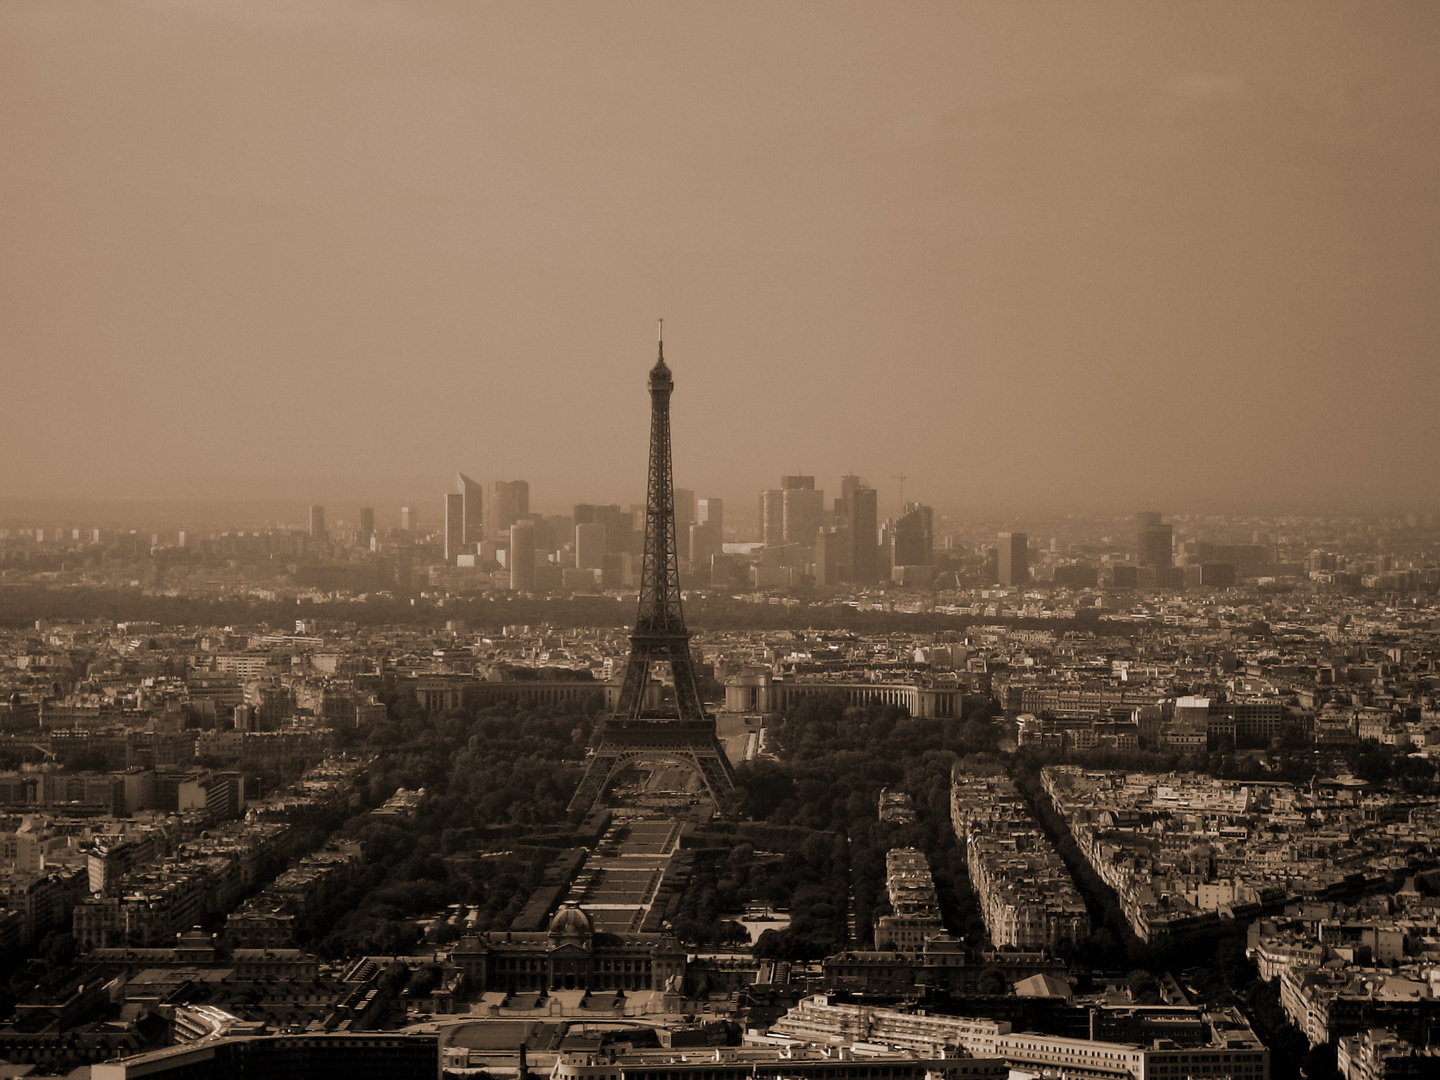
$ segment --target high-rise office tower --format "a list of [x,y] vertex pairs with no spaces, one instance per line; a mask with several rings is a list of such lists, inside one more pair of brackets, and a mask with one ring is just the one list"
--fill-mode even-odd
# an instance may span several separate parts
[[686,545],[688,539],[687,560],[700,579],[708,577],[712,557],[723,552],[723,500],[713,499],[698,499],[696,503],[696,521],[688,528],[688,537],[680,533],[682,545]]
[[776,546],[783,543],[783,492],[778,489],[767,489],[760,494],[760,539],[767,546]]
[[860,584],[873,584],[878,578],[878,496],[876,490],[868,486],[862,478],[848,474],[841,479],[841,496],[836,502],[836,522],[844,531],[848,548],[841,556],[842,571],[848,575],[848,580]]
[[848,530],[841,527],[823,527],[817,531],[814,553],[814,578],[816,586],[833,586],[840,581],[845,559],[849,556],[849,543]]
[[722,553],[723,548],[718,531],[713,524],[694,523],[690,526],[686,538],[681,540],[682,547],[686,548],[688,562],[699,578],[703,580],[714,556]]
[[1029,583],[1028,534],[1021,532],[1003,532],[998,534],[999,544],[998,557],[999,584],[1010,586],[1021,586]]
[[311,539],[317,542],[324,542],[327,538],[327,533],[325,519],[325,508],[321,505],[311,505],[309,509],[309,534]]
[[768,547],[787,543],[813,547],[818,529],[823,524],[824,492],[815,490],[815,478],[811,476],[782,476],[780,488],[762,491],[760,502],[761,539]]
[[606,550],[606,530],[603,524],[591,521],[575,524],[575,566],[581,569],[603,569]]
[[400,523],[401,530],[407,533],[414,531],[416,524],[416,516],[412,507],[408,506],[401,506]]
[[782,535],[785,542],[812,548],[815,544],[817,532],[824,522],[824,491],[816,490],[813,476],[789,476],[782,478]]
[[674,510],[677,536],[684,536],[688,530],[689,526],[696,521],[697,502],[695,492],[690,489],[674,488]]
[[507,536],[511,526],[529,514],[529,489],[527,481],[518,480],[514,481],[495,481],[492,485],[490,526],[499,537]]
[[482,485],[471,479],[463,473],[457,472],[457,487],[463,498],[463,526],[461,542],[472,554],[475,546],[484,540],[483,527],[483,498]]
[[532,522],[535,530],[535,550],[542,555],[541,564],[560,547],[573,539],[572,521],[568,518],[560,516],[548,516],[533,513],[521,520]]
[[877,580],[879,573],[878,524],[878,492],[875,488],[863,487],[855,493],[849,526],[851,549],[851,572],[855,583],[870,584]]
[[360,526],[359,530],[358,541],[362,547],[368,547],[375,532],[375,512],[373,508],[367,507],[361,507],[359,514]]
[[454,565],[457,557],[464,549],[464,525],[465,495],[461,493],[453,493],[445,495],[444,510],[444,559],[449,564]]
[[1137,544],[1138,563],[1143,566],[1168,567],[1173,566],[1173,525],[1162,523],[1160,512],[1138,512],[1136,516]]
[[891,566],[920,566],[933,564],[933,509],[927,505],[912,502],[905,504],[903,514],[895,522],[892,532]]
[[634,532],[634,514],[616,504],[601,505],[587,504],[575,504],[571,518],[576,525],[595,523],[604,527],[605,551],[612,555],[621,555],[633,552]]
[[534,591],[536,578],[535,567],[535,526],[533,521],[526,520],[512,524],[509,528],[509,548],[507,557],[510,574],[510,590],[526,592]]
[[718,498],[697,499],[696,510],[696,521],[700,524],[713,524],[717,533],[723,537],[723,500]]

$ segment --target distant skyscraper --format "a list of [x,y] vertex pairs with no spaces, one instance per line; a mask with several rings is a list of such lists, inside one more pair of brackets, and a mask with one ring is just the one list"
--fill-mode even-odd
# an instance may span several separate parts
[[697,499],[696,510],[696,521],[700,524],[713,524],[717,532],[723,536],[723,500],[717,498]]
[[509,548],[507,557],[510,574],[510,589],[525,592],[534,591],[536,578],[535,569],[535,524],[531,521],[523,521],[512,524],[509,528]]
[[1162,523],[1160,512],[1139,512],[1136,516],[1137,544],[1137,560],[1141,566],[1168,567],[1173,566],[1173,525]]
[[601,505],[587,504],[575,504],[571,518],[576,526],[583,524],[597,524],[604,527],[605,551],[613,555],[621,555],[633,552],[634,528],[634,514],[616,504]]
[[708,578],[712,557],[723,552],[723,500],[713,498],[696,500],[696,519],[689,529],[687,538],[682,535],[681,542],[683,546],[688,538],[687,560],[692,569],[701,580]]
[[311,539],[317,542],[324,542],[327,538],[327,533],[325,519],[325,508],[320,505],[312,505],[309,509],[309,534]]
[[931,565],[933,561],[933,509],[927,505],[916,503],[907,503],[892,532],[892,547],[891,558],[892,566],[914,566]]
[[591,521],[575,524],[575,566],[581,569],[603,569],[606,550],[606,530],[604,525],[598,522]]
[[527,481],[495,481],[492,485],[490,527],[500,536],[506,536],[511,526],[529,514],[529,489]]
[[412,508],[408,506],[402,506],[400,515],[402,532],[410,532],[414,531],[416,524],[416,517]]
[[673,492],[673,502],[677,535],[684,536],[691,524],[695,522],[697,509],[695,492],[690,489],[675,488]]
[[1028,534],[1021,532],[1001,532],[999,536],[998,565],[999,583],[1008,586],[1022,586],[1029,583],[1028,549]]
[[687,550],[687,563],[701,580],[707,573],[713,556],[721,554],[723,550],[718,531],[713,524],[705,524],[695,523],[690,526],[685,540],[680,542]]
[[762,491],[760,499],[760,539],[766,546],[776,546],[783,543],[783,491],[776,489]]
[[445,495],[444,510],[444,559],[449,564],[454,565],[457,557],[464,549],[464,528],[465,496],[462,492]]
[[368,547],[375,530],[375,512],[373,508],[367,507],[361,507],[359,514],[360,525],[358,539],[361,546]]
[[815,478],[811,476],[782,476],[780,488],[762,491],[760,505],[762,542],[769,546],[775,546],[785,543],[813,547],[818,529],[823,524],[824,510],[824,494],[815,489]]
[[843,531],[847,549],[841,558],[842,568],[850,581],[860,584],[873,584],[878,578],[878,496],[876,490],[868,486],[862,478],[848,474],[841,479],[841,495],[836,504],[837,523]]
[[826,527],[818,530],[815,544],[814,559],[814,578],[816,586],[833,586],[840,581],[844,561],[849,555],[849,541],[848,530],[840,527]]
[[783,481],[800,480],[808,481],[810,485],[799,487],[782,487],[782,535],[785,542],[797,544],[807,548],[814,546],[819,528],[824,524],[824,492],[814,489],[814,477],[785,477]]
[[457,472],[457,487],[463,497],[463,520],[462,543],[472,554],[475,545],[483,541],[483,497],[482,486],[464,474]]

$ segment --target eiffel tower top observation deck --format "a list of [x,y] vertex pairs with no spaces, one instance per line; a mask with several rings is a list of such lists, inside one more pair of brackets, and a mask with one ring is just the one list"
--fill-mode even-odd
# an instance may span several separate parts
[[[627,765],[640,760],[661,758],[685,764],[701,778],[716,805],[734,788],[733,773],[701,700],[682,610],[674,514],[669,405],[675,382],[663,355],[663,319],[659,353],[648,380],[651,403],[649,470],[643,563],[636,621],[631,636],[631,649],[616,709],[604,726],[569,809],[582,814],[599,803],[612,778]],[[648,709],[651,663],[667,662],[674,683],[673,709]]]

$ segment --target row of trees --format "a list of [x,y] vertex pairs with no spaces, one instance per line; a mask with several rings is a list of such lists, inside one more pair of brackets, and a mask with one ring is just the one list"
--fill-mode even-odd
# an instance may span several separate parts
[[[40,586],[10,585],[0,595],[0,626],[15,628],[33,625],[36,619],[73,620],[102,618],[153,621],[172,627],[260,622],[278,626],[294,622],[296,607],[285,601],[158,595],[136,588],[86,587],[51,589]],[[374,593],[362,601],[347,599],[308,604],[305,611],[316,616],[371,626],[441,627],[447,620],[463,618],[475,629],[494,629],[513,623],[608,627],[629,625],[635,615],[634,599],[605,596],[531,597],[502,592],[448,599],[444,608],[410,602],[409,596]],[[1005,624],[1060,633],[1075,629],[1127,638],[1143,632],[1128,624],[1099,623],[1096,618],[1050,619],[957,616],[924,612],[862,611],[817,595],[803,610],[807,623],[868,634],[961,631],[974,623]],[[694,594],[686,601],[687,620],[691,626],[717,631],[784,630],[794,628],[797,619],[792,609],[779,605],[747,603],[721,594]],[[134,576],[153,581],[156,564],[150,559]]]
[[[995,732],[982,711],[964,720],[916,721],[895,707],[851,708],[835,696],[806,701],[776,732],[783,758],[740,767],[738,803],[750,823],[734,827],[733,844],[697,861],[673,923],[677,934],[691,943],[739,943],[741,929],[727,918],[749,900],[765,900],[792,913],[788,929],[763,936],[760,953],[786,959],[818,958],[847,942],[852,899],[861,941],[868,940],[874,916],[884,908],[884,853],[894,846],[918,846],[930,856],[946,915],[954,924],[981,931],[948,813],[950,769],[962,754],[992,751]],[[368,779],[368,798],[378,802],[400,786],[427,790],[414,822],[399,825],[358,818],[347,830],[365,843],[366,865],[350,886],[313,911],[301,931],[321,956],[405,951],[419,940],[414,918],[457,903],[480,908],[479,930],[507,926],[539,880],[552,850],[516,846],[528,831],[562,824],[602,702],[598,695],[589,701],[528,710],[507,704],[478,712],[458,710],[430,718],[409,700],[392,701],[390,720],[350,737],[381,753]],[[878,792],[886,785],[912,792],[921,820],[902,827],[877,821]],[[482,849],[503,840],[507,853],[485,855]]]
[[[994,754],[997,732],[982,704],[960,719],[914,719],[903,708],[887,705],[856,707],[837,694],[807,697],[771,731],[779,760],[751,762],[738,770],[741,814],[754,821],[791,827],[785,858],[807,871],[790,886],[791,925],[787,930],[765,935],[759,944],[762,953],[787,958],[816,958],[842,948],[850,938],[849,917],[853,908],[856,946],[870,944],[875,917],[888,909],[884,890],[886,852],[897,847],[917,847],[928,856],[946,923],[978,941],[983,940],[983,924],[966,874],[963,851],[949,822],[950,771],[968,756]],[[885,787],[910,793],[918,816],[914,824],[903,825],[878,821],[879,792]]]
[[[378,821],[367,815],[351,820],[343,831],[363,843],[364,868],[324,903],[313,905],[299,929],[301,941],[326,958],[365,953],[400,953],[415,947],[422,933],[415,919],[458,905],[476,911],[475,931],[507,928],[538,884],[556,849],[526,845],[522,838],[535,827],[559,824],[582,769],[584,753],[602,698],[598,694],[589,700],[526,709],[510,703],[479,711],[453,710],[431,718],[408,698],[389,702],[391,718],[349,738],[379,754],[366,780],[370,802],[380,802],[400,787],[426,789],[414,819],[404,822]],[[459,933],[453,926],[441,938]]]

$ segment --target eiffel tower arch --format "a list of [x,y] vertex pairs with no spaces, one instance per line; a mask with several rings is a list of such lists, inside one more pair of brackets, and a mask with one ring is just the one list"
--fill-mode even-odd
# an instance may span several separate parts
[[[568,807],[572,815],[582,815],[602,804],[607,787],[626,766],[642,760],[668,760],[686,766],[701,779],[711,800],[718,806],[734,788],[733,770],[716,735],[714,720],[706,713],[699,691],[682,612],[673,499],[669,404],[674,382],[663,356],[663,334],[657,360],[647,379],[652,404],[644,551],[637,617],[617,708],[604,722],[581,781]],[[649,708],[650,668],[657,661],[668,665],[674,685],[673,708]]]

